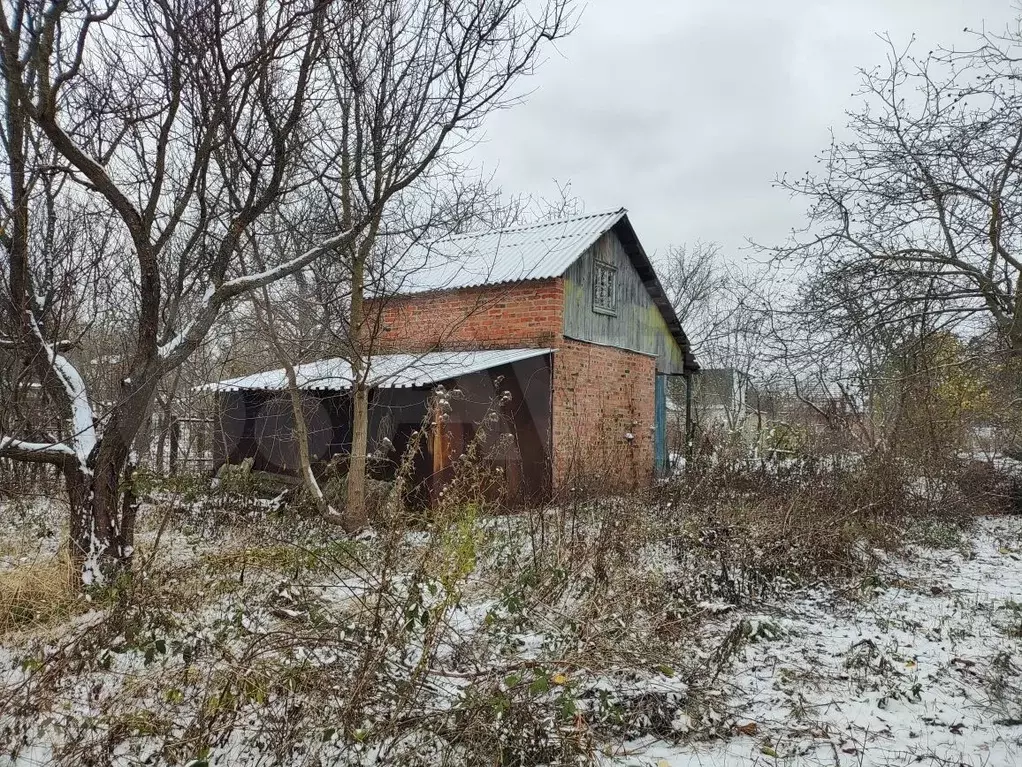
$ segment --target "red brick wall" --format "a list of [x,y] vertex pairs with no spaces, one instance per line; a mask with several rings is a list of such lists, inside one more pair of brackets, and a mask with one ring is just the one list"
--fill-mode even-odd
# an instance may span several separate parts
[[614,348],[566,340],[553,356],[553,408],[554,492],[563,491],[587,482],[595,490],[624,490],[648,484],[652,480],[654,455],[654,414],[655,358]]
[[593,490],[626,490],[650,483],[653,474],[655,357],[563,338],[564,295],[562,278],[503,286],[490,286],[390,298],[381,305],[367,307],[369,317],[379,310],[379,325],[373,343],[375,353],[423,352],[438,349],[490,349],[532,347],[557,348],[553,358],[553,490],[557,492],[584,485]]
[[422,352],[437,349],[488,349],[559,346],[562,340],[564,303],[563,279],[530,281],[506,286],[490,286],[388,298],[379,306],[368,306],[367,317],[379,311],[378,329],[373,340],[374,350],[380,353]]

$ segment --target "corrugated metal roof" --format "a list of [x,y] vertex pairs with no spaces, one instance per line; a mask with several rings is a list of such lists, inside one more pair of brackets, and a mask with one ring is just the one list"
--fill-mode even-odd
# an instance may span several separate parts
[[560,276],[600,237],[624,217],[626,212],[624,208],[533,225],[450,237],[416,247],[402,257],[401,263],[388,280],[387,293],[410,294],[438,290],[445,290]]
[[[549,353],[551,348],[478,351],[436,352],[421,354],[376,355],[370,359],[367,383],[372,388],[409,388],[425,386]],[[296,368],[296,378],[300,389],[338,391],[350,388],[353,376],[350,364],[343,359],[333,358],[305,364]],[[284,369],[279,369],[204,385],[198,388],[205,391],[221,392],[243,390],[283,390],[287,388],[287,379]]]

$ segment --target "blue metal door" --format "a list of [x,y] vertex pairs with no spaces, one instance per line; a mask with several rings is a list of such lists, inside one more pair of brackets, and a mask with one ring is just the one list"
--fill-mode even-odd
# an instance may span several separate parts
[[657,374],[655,378],[655,404],[654,455],[656,476],[663,477],[667,475],[669,466],[667,448],[667,388],[666,383],[667,379],[665,375]]

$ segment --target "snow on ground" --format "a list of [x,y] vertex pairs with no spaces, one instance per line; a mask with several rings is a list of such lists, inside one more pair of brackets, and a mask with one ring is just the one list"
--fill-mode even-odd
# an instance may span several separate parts
[[48,501],[32,499],[16,504],[0,503],[0,572],[9,570],[19,565],[54,557],[59,547],[59,538],[60,526],[56,511]]
[[1016,517],[979,519],[965,551],[916,549],[907,558],[892,562],[876,583],[866,582],[861,598],[851,601],[825,591],[809,591],[771,608],[766,618],[781,636],[746,644],[720,688],[737,720],[734,738],[684,746],[632,742],[611,763],[665,767],[731,767],[770,764],[825,765],[1022,765],[1022,520]]
[[[552,685],[534,701],[572,696],[579,733],[592,726],[597,761],[606,767],[738,767],[775,764],[874,767],[917,764],[963,767],[1022,764],[1022,517],[980,518],[962,540],[946,539],[951,548],[913,547],[902,556],[888,558],[877,574],[862,580],[790,591],[756,604],[701,603],[689,631],[666,641],[635,620],[605,659],[572,650],[581,633],[564,631],[557,615],[578,622],[577,595],[552,609],[548,628],[535,621],[519,626],[508,618],[507,582],[493,584],[475,575],[461,600],[451,603],[431,658],[435,696],[427,701],[437,712],[465,702],[460,696],[477,659],[482,670],[543,667]],[[239,657],[244,644],[303,631],[308,590],[340,618],[354,612],[374,587],[374,572],[344,571],[308,587],[253,563],[270,564],[287,550],[265,540],[257,550],[258,532],[242,533],[231,545],[200,527],[177,524],[162,533],[161,546],[178,563],[193,561],[211,588],[237,574],[227,571],[239,553],[252,564],[231,592],[213,590],[179,617],[189,636],[177,636],[211,652],[218,642]],[[167,696],[188,688],[173,678],[178,660],[158,652],[155,661],[138,648],[115,656],[113,667],[70,682],[72,690],[126,676],[170,686],[137,702],[169,716],[188,703]],[[0,571],[52,550],[55,526],[33,506],[16,526],[8,546],[0,550]],[[648,707],[652,735],[622,743],[599,716],[600,695]],[[669,581],[677,564],[663,542],[645,552],[643,568]],[[11,684],[24,674],[13,645],[0,642],[0,683]],[[522,542],[511,519],[484,522],[485,528],[516,550]],[[241,758],[246,748],[227,746],[211,764],[268,764],[265,758]],[[17,765],[46,764],[50,753],[44,740],[21,752]],[[393,668],[418,668],[423,656],[413,641]],[[56,636],[101,616],[96,610],[49,629]],[[323,665],[315,634],[293,650]],[[365,763],[340,744],[325,763]],[[662,660],[641,655],[636,644],[671,648]],[[427,550],[434,544],[426,534],[416,533],[403,543]],[[244,711],[255,733],[263,727],[258,705]],[[447,597],[443,590],[420,600],[431,609]],[[125,722],[139,717],[127,707],[117,714]],[[111,716],[100,702],[89,715]],[[395,595],[403,594],[403,576],[395,576]],[[143,739],[126,764],[149,747]],[[150,525],[142,539],[148,543],[159,525]],[[45,737],[61,744],[60,727]],[[341,641],[325,651],[347,652]],[[415,637],[428,634],[424,622]]]

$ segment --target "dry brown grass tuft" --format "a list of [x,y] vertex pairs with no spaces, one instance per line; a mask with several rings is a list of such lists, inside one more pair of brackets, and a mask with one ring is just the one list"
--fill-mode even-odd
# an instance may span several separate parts
[[0,635],[13,631],[30,629],[66,619],[76,612],[81,603],[80,592],[75,586],[70,562],[66,555],[62,554],[56,557],[20,564],[0,574]]

